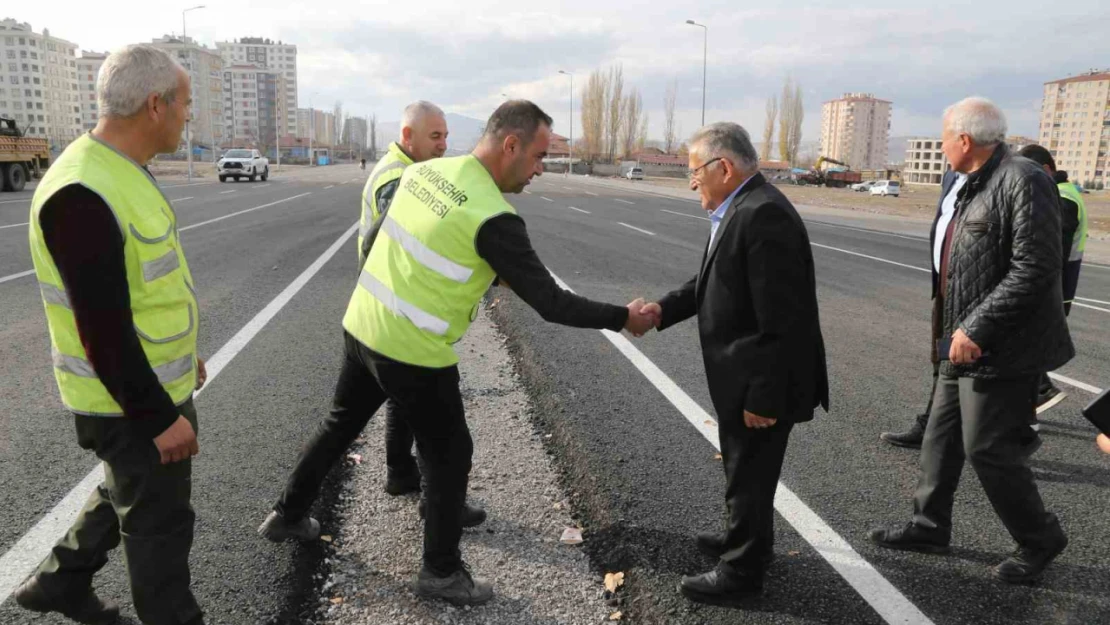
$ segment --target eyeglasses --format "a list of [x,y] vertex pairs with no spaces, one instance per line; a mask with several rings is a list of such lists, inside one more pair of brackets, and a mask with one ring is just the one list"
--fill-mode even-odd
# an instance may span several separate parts
[[697,175],[699,171],[705,168],[714,163],[723,159],[723,157],[717,157],[712,159],[700,166],[694,169],[687,171],[687,175],[688,179],[693,179]]

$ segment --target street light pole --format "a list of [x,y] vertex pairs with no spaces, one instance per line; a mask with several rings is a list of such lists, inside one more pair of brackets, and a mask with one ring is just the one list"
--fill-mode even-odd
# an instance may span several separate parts
[[569,124],[569,140],[568,149],[569,161],[568,172],[573,172],[573,145],[574,141],[573,130],[573,96],[574,92],[573,85],[573,73],[562,70],[559,70],[560,74],[568,75],[570,79]]
[[[192,113],[191,106],[186,121],[185,131],[187,142],[187,156],[188,168],[187,179],[191,182],[193,175],[193,165],[190,124]],[[189,55],[186,30],[186,13],[193,10],[205,8],[203,4],[182,10],[182,43],[187,59]]]
[[706,92],[707,40],[708,27],[702,24],[699,24],[692,20],[686,20],[687,24],[701,27],[704,29],[703,48],[703,95],[701,125],[705,126],[705,114]]

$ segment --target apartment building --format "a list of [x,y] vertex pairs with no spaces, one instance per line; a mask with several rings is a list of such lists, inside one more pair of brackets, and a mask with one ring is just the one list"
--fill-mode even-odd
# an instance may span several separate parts
[[283,89],[278,98],[278,108],[284,123],[281,135],[296,134],[297,124],[296,114],[298,102],[297,49],[295,45],[263,38],[247,37],[230,42],[217,42],[216,46],[227,67],[252,67],[275,72],[274,76],[280,75]]
[[88,131],[94,129],[97,123],[99,116],[96,91],[99,69],[107,57],[107,53],[87,51],[81,51],[81,56],[76,60],[77,66],[77,78],[79,106],[81,110],[82,131]]
[[60,150],[82,134],[81,105],[78,97],[76,44],[50,35],[49,30],[43,29],[42,33],[35,33],[30,24],[4,18],[0,23],[0,115],[14,118],[19,126],[30,136],[47,137],[53,150]]
[[297,109],[296,115],[297,121],[296,136],[304,138],[311,137],[315,145],[332,146],[338,142],[335,131],[335,114],[319,109]]
[[902,170],[902,181],[906,184],[940,185],[944,174],[949,168],[949,164],[941,148],[942,141],[938,136],[927,138],[913,138],[908,140],[905,160]]
[[847,164],[853,169],[860,170],[884,168],[888,162],[888,146],[892,102],[879,99],[868,93],[847,93],[842,98],[823,103],[822,111],[821,155]]
[[232,66],[223,71],[225,102],[224,110],[226,134],[232,145],[243,147],[250,146],[267,149],[275,144],[275,136],[284,136],[281,120],[288,118],[283,95],[287,89],[283,73],[278,70],[269,70],[251,66]]
[[[153,45],[168,52],[172,56],[184,67],[190,76],[192,101],[191,118],[188,130],[192,133],[192,143],[196,146],[221,146],[225,143],[226,131],[224,120],[224,111],[225,101],[223,71],[224,64],[222,58],[217,51],[199,44],[193,38],[174,36],[166,36],[151,41]],[[186,139],[183,133],[182,147]]]
[[1110,186],[1110,170],[1107,166],[1107,153],[1110,146],[1110,70],[1092,71],[1083,74],[1045,83],[1043,97],[1039,132],[1040,143],[1052,153],[1059,169],[1068,171],[1070,179],[1081,184],[1089,183]]

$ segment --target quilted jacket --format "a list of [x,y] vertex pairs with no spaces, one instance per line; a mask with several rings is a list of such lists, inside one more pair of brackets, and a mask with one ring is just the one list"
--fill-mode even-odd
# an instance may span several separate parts
[[953,376],[996,378],[1038,374],[1058,368],[1071,359],[1075,354],[1064,314],[1061,281],[1062,246],[1059,194],[1050,177],[1033,161],[1011,154],[1003,143],[981,169],[971,174],[957,197],[957,214],[948,266],[947,286],[943,304],[943,336],[950,336],[960,328],[982,349],[984,357],[971,365],[956,365],[945,359],[941,364],[942,374]]

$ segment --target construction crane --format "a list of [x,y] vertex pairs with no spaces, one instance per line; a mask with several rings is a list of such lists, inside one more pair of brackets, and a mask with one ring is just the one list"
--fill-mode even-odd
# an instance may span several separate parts
[[[797,176],[796,180],[797,184],[841,188],[861,181],[863,176],[858,172],[853,172],[848,164],[826,156],[820,156],[813,167],[811,171]],[[845,171],[824,172],[821,168],[826,163],[843,166]]]

